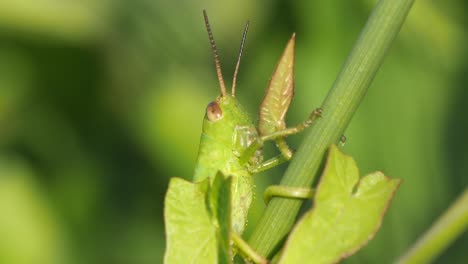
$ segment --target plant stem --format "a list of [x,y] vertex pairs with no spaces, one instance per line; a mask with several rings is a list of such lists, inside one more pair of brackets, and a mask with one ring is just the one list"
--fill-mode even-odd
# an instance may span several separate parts
[[412,247],[406,254],[399,259],[397,263],[429,263],[443,251],[451,242],[465,231],[468,227],[468,189],[467,187],[463,193],[451,206],[433,225]]
[[[380,0],[375,7],[359,37],[352,51],[322,105],[323,112],[322,117],[315,122],[307,132],[303,141],[285,174],[280,184],[287,186],[310,187],[314,181],[326,151],[331,144],[339,141],[368,88],[383,60],[391,44],[398,33],[412,5],[415,0]],[[249,240],[252,247],[261,255],[270,257],[278,250],[294,223],[302,202],[295,199],[273,197],[266,209]]]

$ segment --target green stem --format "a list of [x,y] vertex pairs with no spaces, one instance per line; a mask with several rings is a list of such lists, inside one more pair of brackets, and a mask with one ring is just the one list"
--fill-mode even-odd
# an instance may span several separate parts
[[[400,29],[412,5],[415,0],[380,0],[372,12],[351,53],[322,105],[323,112],[321,118],[313,124],[306,134],[303,142],[295,155],[280,184],[288,186],[309,187],[314,181],[326,151],[331,144],[339,141],[347,126],[370,85],[390,46]],[[277,250],[289,232],[294,223],[302,202],[300,200],[275,197],[270,202],[250,238],[248,243],[261,255],[271,257]]]
[[264,200],[265,204],[268,204],[273,197],[284,197],[298,199],[312,199],[314,192],[315,191],[311,188],[291,187],[287,186],[275,185],[271,185],[265,190],[264,195]]
[[412,247],[407,253],[398,260],[398,263],[429,263],[443,251],[454,240],[468,228],[468,188],[466,188],[462,195],[455,202]]

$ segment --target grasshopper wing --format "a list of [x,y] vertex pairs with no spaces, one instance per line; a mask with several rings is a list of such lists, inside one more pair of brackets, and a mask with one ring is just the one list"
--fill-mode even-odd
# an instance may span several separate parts
[[261,136],[267,135],[286,128],[285,120],[285,116],[294,94],[294,59],[295,37],[295,33],[294,33],[288,43],[283,53],[273,74],[263,100],[260,106],[259,115],[259,131]]

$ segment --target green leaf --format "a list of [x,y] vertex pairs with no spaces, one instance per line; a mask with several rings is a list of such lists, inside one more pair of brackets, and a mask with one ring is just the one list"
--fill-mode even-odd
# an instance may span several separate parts
[[224,177],[222,173],[218,172],[208,193],[210,210],[213,214],[212,218],[215,223],[216,228],[216,232],[218,256],[218,263],[223,264],[228,264],[232,262],[231,232],[231,187],[232,177]]
[[280,130],[285,129],[286,125],[284,119],[294,94],[294,58],[295,38],[295,34],[293,34],[286,47],[280,59],[271,79],[264,98],[260,106],[259,115],[259,131],[261,135],[268,135]]
[[165,211],[166,237],[167,243],[164,263],[213,263],[228,264],[232,263],[231,230],[231,177],[224,177],[222,173],[218,172],[210,187],[208,178],[202,182],[196,183],[189,182],[179,178],[172,178],[170,182],[165,202]]
[[165,200],[165,208],[164,213],[166,229],[166,250],[164,258],[164,263],[199,263],[203,264],[208,263],[217,263],[216,229],[211,220],[211,217],[206,206],[206,195],[209,184],[208,179],[199,183],[192,183],[179,178],[172,178],[169,184],[169,188]]
[[401,183],[401,179],[390,179],[380,172],[374,172],[364,177],[359,181],[358,169],[353,159],[340,152],[336,146],[332,145],[329,154],[327,164],[316,192],[313,208],[303,216],[291,233],[286,244],[279,263],[334,263],[353,254],[362,247],[374,236],[381,224],[384,215],[395,192]]

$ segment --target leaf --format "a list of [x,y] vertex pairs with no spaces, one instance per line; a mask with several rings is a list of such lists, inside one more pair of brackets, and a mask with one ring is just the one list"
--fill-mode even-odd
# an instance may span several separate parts
[[232,263],[231,230],[231,187],[232,177],[224,177],[222,173],[218,172],[210,187],[208,178],[200,183],[192,183],[179,178],[172,178],[170,182],[165,202],[165,211],[166,237],[167,243],[164,263],[213,263],[228,264]]
[[280,130],[285,129],[286,125],[284,119],[294,94],[294,58],[295,38],[295,34],[293,34],[286,47],[280,59],[271,79],[264,98],[260,106],[259,115],[259,129],[260,135],[268,135]]
[[366,244],[375,234],[380,226],[384,215],[395,192],[401,183],[401,179],[391,179],[385,176],[380,172],[374,172],[364,177],[359,181],[358,169],[353,159],[341,153],[336,146],[332,145],[330,151],[326,167],[316,192],[313,208],[303,216],[291,233],[286,244],[279,263],[335,263],[351,255]]
[[165,200],[165,206],[164,213],[166,229],[166,250],[164,258],[164,263],[199,263],[203,264],[208,263],[217,263],[216,229],[211,220],[211,217],[207,209],[205,200],[207,189],[209,184],[208,179],[199,183],[192,183],[179,178],[172,178],[169,184],[169,188]]
[[210,209],[213,215],[212,218],[215,222],[218,256],[218,263],[223,264],[227,264],[231,263],[232,259],[231,234],[231,187],[232,177],[224,177],[222,173],[218,172],[208,193],[209,194],[208,198]]

